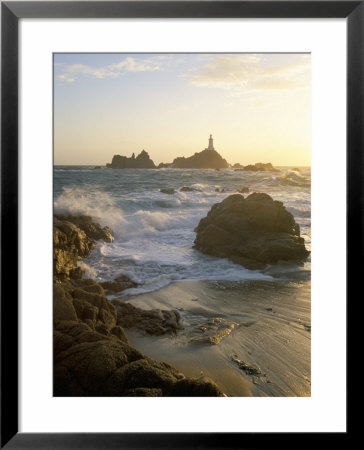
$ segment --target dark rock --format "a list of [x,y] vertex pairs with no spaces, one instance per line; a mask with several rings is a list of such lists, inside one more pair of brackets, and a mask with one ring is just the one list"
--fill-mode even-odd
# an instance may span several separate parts
[[135,168],[144,168],[148,169],[155,168],[155,164],[150,158],[148,153],[144,150],[143,150],[136,158],[134,154],[129,158],[125,156],[117,155],[113,156],[111,164],[107,164],[107,167],[116,169]]
[[187,168],[204,169],[229,168],[229,165],[226,160],[222,158],[218,152],[214,150],[210,150],[206,149],[198,153],[196,153],[192,156],[187,158],[183,157],[179,157],[173,160],[173,167],[178,168]]
[[[55,284],[54,331],[54,396],[196,396],[224,396],[214,383],[208,380],[187,379],[172,366],[149,358],[131,346],[122,327],[110,323],[115,321],[117,313],[115,308],[104,296],[102,287],[92,280],[73,280]],[[92,326],[96,323],[95,330]]]
[[174,384],[170,390],[169,395],[179,397],[211,397],[222,396],[220,390],[214,382],[206,377],[199,378],[186,378],[179,380]]
[[95,246],[95,240],[102,239],[107,242],[111,242],[113,239],[112,230],[108,227],[102,227],[97,223],[92,221],[91,217],[87,216],[79,216],[59,215],[54,215],[53,234],[53,266],[54,280],[61,281],[72,279],[80,279],[82,275],[83,271],[77,264],[80,259],[88,256]]
[[84,231],[68,221],[62,221],[56,218],[55,217],[53,229],[53,264],[54,278],[57,280],[64,280],[72,278],[80,278],[82,274],[82,269],[76,266],[81,257],[86,257],[91,252],[95,245],[95,242],[86,235]]
[[244,169],[244,166],[239,163],[235,163],[233,166],[234,169]]
[[180,190],[182,192],[194,192],[194,191],[198,192],[202,192],[201,190],[196,188],[184,186],[185,187],[181,187]]
[[135,328],[153,335],[162,335],[167,333],[174,334],[182,328],[180,324],[180,315],[177,311],[161,310],[157,309],[149,310],[144,310],[136,307],[128,303],[124,303],[117,300],[111,302],[115,305],[118,314],[117,319],[117,324],[125,328]]
[[225,257],[250,269],[261,269],[267,264],[276,263],[280,261],[303,261],[309,254],[304,245],[304,239],[300,237],[300,229],[293,217],[285,208],[281,202],[273,200],[269,195],[262,193],[254,193],[245,198],[239,194],[230,195],[220,203],[213,205],[207,216],[201,220],[196,230],[195,248],[204,253],[220,257]]
[[[86,236],[92,240],[103,240],[109,243],[113,241],[113,236],[111,228],[107,226],[103,227],[98,223],[93,221],[91,217],[82,215],[77,216],[63,215],[56,215],[57,220],[69,222],[77,226],[81,230],[85,232]],[[86,256],[81,255],[79,256],[85,257]]]
[[122,274],[114,279],[114,281],[109,281],[101,282],[100,284],[108,295],[109,294],[120,292],[123,291],[127,289],[134,288],[138,286],[138,283],[137,283],[132,280],[126,275]]
[[73,321],[77,320],[77,313],[72,301],[72,298],[70,294],[57,285],[54,285],[53,300],[53,304],[54,316],[55,320],[69,320]]
[[173,189],[169,189],[163,188],[164,189],[160,189],[160,192],[165,194],[172,195],[176,193],[177,192]]
[[164,392],[160,389],[152,388],[136,388],[134,389],[130,389],[126,391],[124,395],[127,397],[155,397],[162,396]]
[[161,163],[158,165],[158,169],[165,168],[172,168],[173,166],[173,164],[171,163]]

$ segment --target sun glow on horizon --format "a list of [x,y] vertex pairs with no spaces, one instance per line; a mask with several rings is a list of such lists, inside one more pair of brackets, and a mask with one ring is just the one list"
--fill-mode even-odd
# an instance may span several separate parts
[[209,135],[213,135],[215,149],[231,164],[253,164],[257,162],[270,162],[274,165],[310,166],[311,112],[310,55],[306,54],[55,54],[54,60],[54,160],[56,165],[106,165],[115,154],[130,156],[145,149],[156,164],[172,162],[178,155],[187,157],[206,148]]

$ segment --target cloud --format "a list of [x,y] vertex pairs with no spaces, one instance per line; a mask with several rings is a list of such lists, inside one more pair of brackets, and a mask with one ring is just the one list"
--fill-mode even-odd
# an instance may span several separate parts
[[159,56],[141,59],[129,56],[116,63],[96,68],[91,66],[82,64],[68,64],[62,65],[61,70],[63,72],[56,76],[57,81],[71,83],[77,80],[81,76],[88,76],[99,79],[110,78],[117,78],[129,72],[150,72],[164,69],[164,58]]
[[260,91],[270,91],[295,89],[309,86],[310,82],[310,59],[309,55],[293,55],[293,62],[287,62],[290,55],[266,55],[248,54],[246,55],[218,55],[213,57],[208,63],[201,67],[193,70],[183,76],[189,79],[190,83],[195,86],[238,91],[242,93],[248,93]]

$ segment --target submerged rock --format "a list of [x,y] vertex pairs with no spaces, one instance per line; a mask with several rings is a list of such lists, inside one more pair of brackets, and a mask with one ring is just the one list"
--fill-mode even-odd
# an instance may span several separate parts
[[118,325],[119,325],[125,328],[135,328],[152,335],[175,334],[183,328],[180,324],[180,315],[178,311],[171,310],[158,310],[160,309],[145,310],[135,307],[129,303],[125,303],[115,300],[111,302],[116,308],[118,315]]
[[227,336],[231,333],[233,329],[239,325],[237,322],[230,321],[222,318],[217,317],[208,320],[199,324],[195,326],[190,330],[188,334],[189,342],[195,344],[212,344],[216,345],[220,343],[223,338]]
[[203,192],[199,189],[191,187],[184,186],[180,188],[180,191],[183,192],[195,192],[193,191],[199,192]]
[[172,366],[166,363],[156,361],[146,356],[131,346],[122,327],[117,324],[117,312],[115,306],[105,298],[102,287],[92,280],[74,280],[54,284],[54,381],[53,390],[54,396],[218,396],[224,395],[211,380],[187,378]]
[[255,366],[251,365],[244,361],[239,359],[237,355],[231,355],[231,360],[237,364],[239,368],[239,369],[243,370],[246,374],[250,375],[259,376],[266,376],[261,372],[260,368]]
[[196,229],[196,238],[194,242],[194,247],[204,253],[215,256],[227,258],[250,269],[262,269],[268,264],[272,264],[281,261],[289,261],[296,262],[303,261],[309,254],[304,245],[304,240],[300,235],[300,230],[291,213],[287,211],[282,202],[274,201],[269,195],[262,193],[254,193],[245,198],[239,194],[230,195],[220,203],[213,205],[206,217],[201,219]]
[[165,188],[161,189],[160,188],[160,192],[165,194],[172,195],[176,193],[177,192],[173,189]]

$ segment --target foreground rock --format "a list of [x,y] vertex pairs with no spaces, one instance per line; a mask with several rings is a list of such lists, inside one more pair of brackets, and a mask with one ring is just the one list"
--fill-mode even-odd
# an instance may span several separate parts
[[105,165],[110,168],[116,169],[135,168],[146,168],[148,169],[156,167],[154,163],[150,158],[148,153],[144,150],[143,150],[136,158],[134,154],[129,158],[125,156],[117,155],[113,155],[112,162]]
[[207,216],[201,220],[196,230],[195,248],[204,253],[220,257],[225,257],[250,269],[258,269],[263,268],[268,264],[272,264],[281,261],[291,261],[296,262],[303,261],[309,254],[304,245],[304,240],[300,235],[300,230],[291,213],[287,211],[282,202],[274,201],[269,195],[262,193],[254,193],[245,198],[239,194],[230,195],[220,203],[213,205]]
[[180,315],[177,311],[161,310],[157,309],[149,310],[144,310],[136,307],[130,304],[114,300],[112,302],[117,311],[117,324],[125,328],[135,328],[152,335],[162,335],[168,333],[174,335],[183,328],[180,324]]
[[102,287],[91,280],[74,280],[55,284],[54,289],[54,396],[223,396],[223,394],[213,382],[207,379],[187,378],[172,366],[162,362],[158,362],[146,356],[131,346],[122,327],[118,323],[118,315],[115,307],[105,297]]
[[103,227],[98,223],[92,220],[92,216],[78,215],[80,216],[63,215],[55,215],[56,219],[63,221],[70,222],[77,226],[80,229],[85,232],[86,236],[91,239],[96,240],[102,240],[109,243],[113,241],[113,233],[110,227]]
[[95,246],[95,240],[101,239],[107,242],[111,242],[113,238],[111,229],[107,227],[102,228],[98,223],[92,221],[91,217],[87,216],[69,216],[55,215],[53,226],[53,257],[54,279],[60,281],[71,279],[79,279],[82,275],[82,269],[76,266],[79,260],[88,256]]

